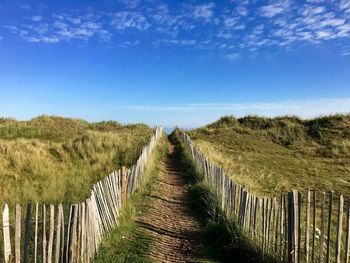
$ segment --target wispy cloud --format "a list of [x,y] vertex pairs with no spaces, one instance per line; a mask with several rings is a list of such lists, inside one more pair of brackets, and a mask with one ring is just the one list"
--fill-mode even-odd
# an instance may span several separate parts
[[135,8],[140,5],[141,1],[142,0],[119,0],[119,2],[123,4],[128,8],[132,9]]
[[239,58],[239,54],[235,53],[229,53],[231,54],[227,54],[226,57],[228,59],[231,61],[234,61],[238,59]]
[[295,115],[304,118],[309,118],[338,113],[350,114],[350,98],[323,98],[325,99],[301,100],[292,100],[276,102],[238,103],[194,103],[171,105],[109,105],[112,110],[120,110],[132,112],[146,116],[153,120],[153,124],[161,123],[169,127],[180,124],[184,127],[195,127],[207,124],[224,115],[233,115],[239,117],[247,115],[256,115],[272,117],[286,115]]
[[120,108],[129,110],[144,111],[159,111],[163,112],[174,111],[229,111],[233,114],[239,112],[242,114],[264,114],[268,113],[268,115],[295,114],[301,117],[320,116],[318,115],[337,113],[350,113],[350,98],[322,98],[324,99],[301,100],[291,100],[279,102],[244,103],[193,103],[173,105],[123,105],[113,106],[113,108]]
[[151,25],[147,20],[145,16],[138,12],[121,11],[114,14],[111,22],[112,26],[119,30],[132,29],[143,30],[147,30]]
[[288,10],[290,6],[290,2],[287,0],[278,0],[280,1],[275,1],[272,3],[268,5],[261,7],[260,12],[261,10],[261,15],[265,17],[271,18]]
[[33,20],[31,21],[40,22],[42,19],[42,17],[38,15],[37,16],[33,16],[31,19]]
[[[117,46],[131,48],[136,45],[130,45],[136,38],[125,39],[127,33],[137,33],[141,42],[156,47],[161,44],[191,47],[195,49],[211,49],[220,56],[230,60],[235,57],[230,54],[243,54],[265,48],[273,52],[277,50],[291,49],[306,45],[321,47],[332,46],[333,41],[338,41],[341,50],[348,45],[346,41],[350,40],[350,0],[331,1],[319,0],[309,0],[302,2],[287,0],[271,0],[263,2],[255,1],[229,1],[215,2],[211,1],[198,4],[178,3],[170,5],[163,0],[153,0],[146,3],[139,0],[116,0],[116,6],[120,10],[108,12],[90,8],[83,10],[74,10],[48,15],[36,15],[28,16],[28,11],[43,14],[33,7],[24,5],[20,7],[26,11],[22,23],[10,24],[1,27],[29,42],[36,43],[57,43],[62,41],[71,42],[75,40],[89,41],[94,38],[104,41],[116,41]],[[131,43],[121,46],[119,36],[122,34],[124,43]]]
[[20,8],[23,10],[27,11],[31,10],[31,6],[27,4],[23,4],[19,6],[21,7]]
[[202,19],[209,20],[214,14],[213,7],[214,9],[215,4],[213,3],[205,3],[207,4],[203,4],[195,6],[194,9],[193,14],[194,18],[198,19]]

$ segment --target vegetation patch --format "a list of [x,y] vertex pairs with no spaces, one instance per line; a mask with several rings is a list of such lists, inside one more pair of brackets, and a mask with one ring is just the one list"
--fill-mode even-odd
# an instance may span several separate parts
[[304,120],[291,116],[272,118],[267,118],[255,116],[249,116],[237,119],[231,116],[226,116],[213,123],[202,128],[196,129],[189,132],[190,137],[203,153],[213,162],[221,166],[235,181],[256,194],[269,196],[296,189],[303,191],[310,189],[323,191],[332,190],[336,193],[350,194],[350,115],[333,115],[310,120]]
[[0,203],[7,202],[11,205],[18,203],[24,205],[30,201],[37,201],[43,203],[52,203],[56,204],[61,202],[65,204],[82,201],[90,195],[91,186],[100,179],[106,176],[111,172],[120,168],[123,162],[128,166],[135,163],[140,154],[143,147],[147,145],[152,135],[152,129],[143,124],[131,125],[122,125],[116,122],[89,123],[83,120],[51,116],[41,116],[28,121],[18,121],[11,119],[0,119],[0,192]]
[[150,197],[150,193],[157,187],[157,180],[159,176],[162,163],[165,157],[167,149],[167,145],[164,136],[157,147],[149,164],[146,169],[145,174],[146,179],[134,194],[127,202],[127,207],[121,211],[120,224],[102,244],[98,253],[94,261],[96,263],[107,263],[118,262],[122,263],[127,262],[146,262],[143,256],[153,244],[151,239],[139,233],[136,233],[137,229],[135,221],[133,219],[138,215],[146,211],[147,207],[143,205]]
[[266,255],[263,257],[261,250],[253,243],[246,238],[236,222],[231,218],[227,218],[224,214],[219,205],[219,200],[212,189],[203,181],[203,171],[199,171],[195,166],[189,154],[182,146],[175,132],[170,136],[177,148],[179,165],[182,169],[185,178],[191,183],[188,190],[190,195],[192,210],[202,221],[205,226],[205,231],[202,238],[206,243],[202,253],[208,258],[212,259],[215,262],[232,262],[233,257],[236,262],[273,262],[272,258]]

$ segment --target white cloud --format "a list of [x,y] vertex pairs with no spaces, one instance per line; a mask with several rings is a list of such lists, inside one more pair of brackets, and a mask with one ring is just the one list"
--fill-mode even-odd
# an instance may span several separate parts
[[173,105],[127,105],[115,106],[115,108],[119,108],[131,110],[142,111],[175,112],[188,112],[189,115],[192,112],[202,112],[203,114],[207,112],[221,112],[221,114],[234,114],[240,116],[250,114],[254,114],[270,116],[295,115],[305,118],[338,113],[350,113],[350,98],[319,98],[321,99],[299,100],[291,100],[276,102],[238,103],[193,103]]
[[261,12],[261,16],[271,18],[286,11],[290,6],[290,5],[289,1],[281,1],[279,2],[275,2],[272,4],[271,4],[261,7],[260,12]]
[[20,5],[20,8],[23,10],[27,11],[31,9],[31,6],[27,4],[22,4],[24,5]]
[[234,61],[238,59],[239,58],[239,54],[235,53],[232,53],[225,55],[225,59],[226,58],[231,61]]
[[9,25],[5,25],[1,26],[1,27],[8,30],[13,33],[17,32],[18,31],[18,27],[17,26]]
[[324,0],[307,0],[307,2],[312,3],[322,3],[326,1]]
[[157,46],[162,43],[164,44],[171,45],[189,46],[193,46],[197,44],[197,42],[196,40],[188,39],[163,39],[159,41],[156,41],[154,44]]
[[119,2],[123,3],[126,7],[131,9],[135,8],[140,5],[141,1],[139,0],[119,0]]
[[25,40],[31,43],[45,43],[49,44],[56,43],[60,41],[59,38],[52,36],[53,37],[39,36],[37,37],[25,37]]
[[[93,38],[103,41],[112,40],[113,35],[123,34],[125,30],[135,30],[142,31],[138,37],[145,45],[147,41],[154,46],[161,44],[185,46],[197,49],[206,49],[217,50],[217,54],[221,54],[222,50],[230,52],[229,47],[235,46],[240,49],[235,53],[247,51],[257,51],[262,47],[275,47],[287,49],[301,46],[305,44],[322,46],[331,45],[331,40],[350,38],[350,0],[329,1],[317,0],[309,0],[302,2],[288,0],[248,1],[233,1],[236,5],[222,7],[219,2],[210,1],[199,4],[188,4],[168,5],[164,2],[148,1],[146,6],[141,0],[116,0],[122,7],[123,11],[113,12],[100,11],[91,8],[84,11],[73,10],[42,17],[38,15],[30,17],[32,21],[28,23],[28,16],[24,16],[25,24],[21,24],[20,20],[14,25],[0,26],[27,41],[36,42],[52,43],[62,41],[82,40],[87,41]],[[115,45],[124,46],[132,46],[134,39],[126,39],[122,42]],[[151,35],[153,39],[149,40],[146,34]],[[33,6],[32,10],[37,9],[37,5]]]
[[111,23],[116,29],[120,30],[124,30],[130,28],[141,30],[146,30],[151,26],[146,19],[142,14],[138,12],[121,11],[114,14]]
[[344,24],[346,20],[344,19],[328,19],[321,21],[321,22],[319,26],[322,27],[328,27],[326,26],[332,27],[336,27]]
[[196,6],[194,8],[193,16],[198,19],[199,18],[208,20],[209,19],[214,15],[214,13],[213,9],[215,5],[213,4],[215,3],[206,3],[208,4],[204,4]]
[[126,41],[119,44],[118,46],[122,48],[134,47],[139,45],[140,44],[140,40],[136,40],[134,41]]
[[224,21],[224,23],[225,27],[233,27],[237,23],[239,19],[235,17],[228,17],[230,18],[226,18]]
[[37,16],[33,16],[31,19],[33,20],[31,21],[40,22],[42,19],[42,17],[38,15]]
[[340,0],[340,8],[342,9],[346,9],[350,8],[350,0]]
[[236,11],[239,15],[243,16],[247,16],[248,14],[248,10],[247,8],[243,6],[238,6],[240,7],[236,7]]
[[62,14],[55,14],[52,16],[52,20],[45,23],[39,22],[42,20],[38,18],[32,19],[36,22],[33,24],[23,24],[17,31],[24,40],[31,43],[41,43],[50,44],[62,41],[69,41],[76,39],[87,41],[96,35],[100,40],[105,41],[109,40],[112,34],[107,30],[101,21],[99,21],[99,14],[94,14],[88,13],[78,16],[74,16],[71,14],[64,13]]

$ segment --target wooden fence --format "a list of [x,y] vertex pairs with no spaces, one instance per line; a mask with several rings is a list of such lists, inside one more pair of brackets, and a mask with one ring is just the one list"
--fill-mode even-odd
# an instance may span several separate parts
[[[157,127],[148,145],[143,148],[142,152],[135,165],[128,169],[122,169],[123,171],[115,171],[93,185],[90,197],[80,204],[71,204],[69,212],[65,217],[62,204],[56,206],[34,203],[36,204],[29,203],[23,215],[21,205],[17,205],[14,209],[14,223],[10,223],[10,208],[6,203],[3,208],[2,221],[3,243],[3,260],[0,255],[0,262],[25,262],[59,263],[72,262],[90,262],[96,253],[103,238],[109,235],[118,224],[119,215],[122,204],[125,200],[122,196],[123,188],[126,196],[130,197],[135,191],[143,180],[144,175],[144,171],[152,152],[163,132],[161,127]],[[122,178],[126,178],[123,183]],[[14,232],[14,236],[10,234]]]
[[324,192],[308,191],[302,195],[300,191],[294,190],[278,197],[259,197],[251,193],[242,186],[234,182],[219,166],[214,164],[195,147],[190,138],[186,133],[179,129],[177,129],[180,139],[185,147],[190,153],[197,167],[203,171],[206,182],[213,188],[220,199],[221,207],[227,218],[235,220],[247,236],[255,242],[261,249],[263,253],[274,257],[276,261],[287,262],[340,262],[349,263],[350,231],[350,198],[345,205],[343,194],[334,198],[333,192]]

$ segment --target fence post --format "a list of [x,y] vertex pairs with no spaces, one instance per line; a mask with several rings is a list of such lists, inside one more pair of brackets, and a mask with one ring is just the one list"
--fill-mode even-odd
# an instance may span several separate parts
[[[299,191],[295,190],[288,192],[288,260],[286,261],[296,263],[300,262],[300,208],[301,196]],[[293,260],[294,257],[294,262]]]
[[332,209],[333,195],[333,191],[330,191],[329,194],[329,201],[328,218],[327,236],[327,243],[326,262],[329,263],[330,259],[330,244],[331,234],[332,216]]
[[348,198],[347,210],[346,221],[346,239],[345,248],[344,263],[349,263],[349,257],[350,239],[350,198]]
[[122,202],[122,208],[125,208],[126,206],[126,168],[123,164],[122,168],[122,172],[121,177],[122,177],[121,184]]
[[24,245],[24,253],[23,262],[25,263],[29,262],[28,258],[29,254],[29,247],[30,229],[31,211],[32,205],[30,202],[27,206],[26,216],[25,227]]
[[15,261],[16,263],[20,263],[20,258],[21,252],[20,254],[21,230],[21,206],[17,204],[16,206],[15,225]]
[[342,229],[343,216],[343,212],[344,200],[343,195],[340,195],[339,199],[338,218],[337,236],[336,243],[336,254],[335,261],[336,263],[340,263],[341,246],[342,240]]
[[307,192],[306,203],[306,218],[305,235],[305,262],[308,263],[309,261],[309,236],[310,218],[310,204],[311,202],[310,191]]
[[3,228],[4,246],[4,259],[5,263],[9,262],[10,261],[11,253],[10,231],[9,214],[9,209],[7,204],[5,203],[3,210],[3,222],[2,226]]

